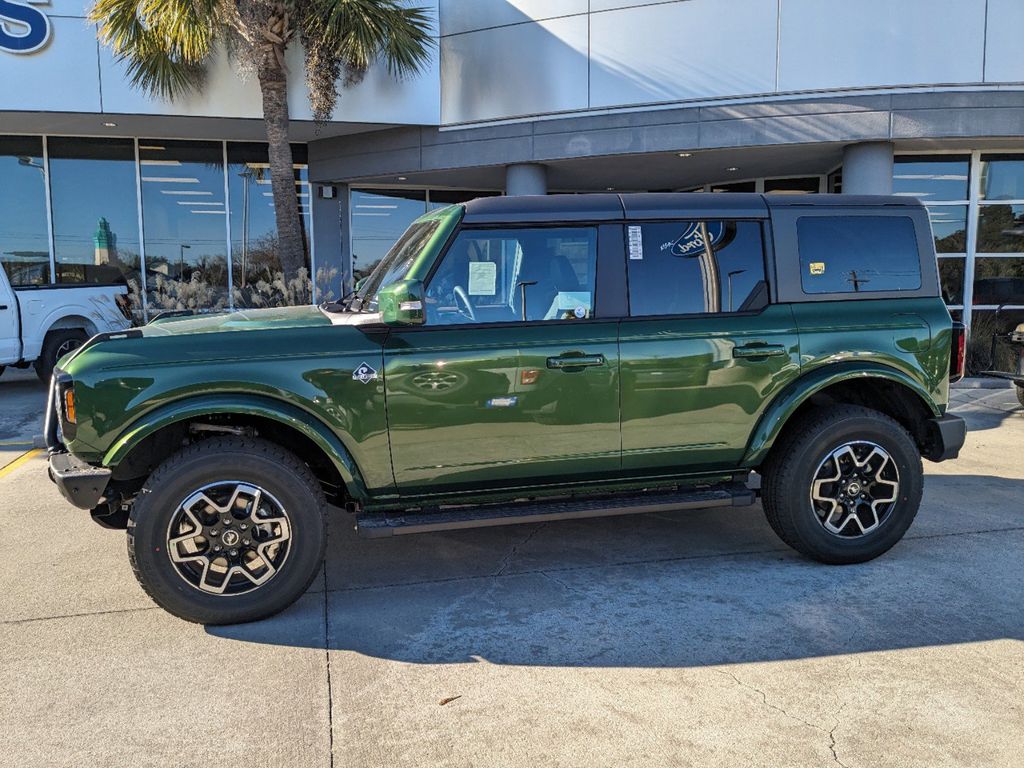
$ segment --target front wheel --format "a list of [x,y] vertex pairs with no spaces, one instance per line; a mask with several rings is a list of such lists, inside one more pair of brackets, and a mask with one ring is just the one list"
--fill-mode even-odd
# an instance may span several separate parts
[[303,594],[317,574],[325,554],[325,502],[321,488],[306,465],[277,445],[253,438],[225,437],[206,440],[184,449],[164,462],[148,479],[132,508],[128,524],[128,554],[137,579],[153,600],[170,613],[189,621],[207,624],[241,623],[267,617],[285,609]]
[[783,541],[798,551],[821,562],[836,564],[866,562],[890,550],[908,530],[919,508],[923,487],[923,471],[919,449],[905,429],[889,416],[861,406],[841,405],[815,410],[791,427],[775,449],[764,471],[763,506],[770,524]]
[[34,365],[38,377],[44,382],[49,382],[54,369],[61,358],[81,346],[88,338],[84,331],[77,329],[63,329],[49,332],[46,336],[40,354]]

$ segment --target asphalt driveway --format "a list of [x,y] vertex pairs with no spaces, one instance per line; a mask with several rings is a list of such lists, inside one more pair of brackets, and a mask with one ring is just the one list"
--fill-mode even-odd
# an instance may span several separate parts
[[[960,461],[929,465],[923,510],[904,542],[869,565],[826,567],[804,560],[779,544],[757,508],[570,522],[363,541],[340,511],[333,517],[325,572],[299,604],[274,619],[240,627],[208,629],[182,622],[153,607],[130,575],[122,532],[104,530],[64,503],[45,476],[45,461],[18,444],[0,460],[0,609],[0,766],[248,765],[253,766],[786,766],[1007,766],[1020,764],[1024,741],[1024,415],[1011,390],[958,390],[953,398],[972,429]],[[0,381],[0,444],[29,442],[44,391],[24,374],[6,373]]]

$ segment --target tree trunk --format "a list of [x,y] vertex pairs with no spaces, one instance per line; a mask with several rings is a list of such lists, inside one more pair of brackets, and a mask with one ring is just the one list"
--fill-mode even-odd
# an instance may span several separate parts
[[304,244],[299,216],[292,153],[288,138],[289,120],[286,73],[276,60],[268,56],[259,67],[258,77],[261,89],[265,124],[269,147],[269,163],[278,239],[278,253],[286,281],[294,280],[305,265]]

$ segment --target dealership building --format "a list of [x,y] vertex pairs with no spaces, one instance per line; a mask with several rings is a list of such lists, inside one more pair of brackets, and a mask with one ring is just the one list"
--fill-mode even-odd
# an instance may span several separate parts
[[[953,313],[979,327],[1024,315],[1024,26],[1022,0],[420,0],[434,15],[436,46],[430,65],[417,77],[396,82],[381,67],[341,94],[332,122],[314,125],[303,84],[301,50],[289,51],[296,187],[307,236],[314,301],[338,295],[374,265],[413,218],[432,208],[482,195],[638,191],[771,192],[791,194],[888,193],[920,197],[930,211],[944,291]],[[212,65],[204,91],[172,103],[149,99],[130,87],[122,66],[98,43],[83,0],[6,0],[0,4],[0,259],[15,284],[131,282],[146,313],[184,306],[203,309],[248,306],[304,295],[273,283],[274,222],[258,86],[223,56]]]

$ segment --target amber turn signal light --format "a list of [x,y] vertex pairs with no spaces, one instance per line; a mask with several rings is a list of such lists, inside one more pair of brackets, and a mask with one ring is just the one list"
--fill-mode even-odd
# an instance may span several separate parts
[[68,422],[72,423],[76,423],[75,398],[73,388],[68,388],[64,393],[65,416]]

